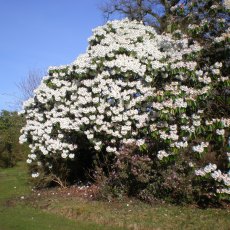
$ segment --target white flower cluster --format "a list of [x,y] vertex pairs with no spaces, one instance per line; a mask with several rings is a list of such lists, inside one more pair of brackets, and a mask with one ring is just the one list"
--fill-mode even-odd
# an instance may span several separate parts
[[227,29],[227,30],[218,37],[215,37],[214,42],[215,43],[219,43],[224,41],[228,41],[230,38],[230,28]]
[[32,178],[36,178],[40,175],[39,174],[37,171],[36,173],[32,173],[31,176]]
[[224,5],[226,9],[230,9],[230,0],[225,0],[223,1],[223,5]]
[[202,169],[195,170],[195,174],[198,176],[205,177],[203,176],[209,175],[216,181],[223,184],[225,187],[226,188],[221,188],[217,189],[216,193],[225,193],[229,194],[230,188],[230,174],[227,174],[223,173],[219,170],[217,170],[217,166],[215,164],[211,164],[210,162],[210,164],[206,166]]
[[216,132],[217,135],[223,136],[225,134],[225,130],[223,129],[217,129]]
[[192,148],[194,152],[200,153],[204,152],[204,149],[208,147],[209,143],[207,142],[201,142],[201,144],[199,145],[193,146],[193,148]]
[[210,164],[212,163],[208,164],[208,165],[204,167],[204,169],[195,170],[195,174],[198,176],[204,176],[208,173],[214,172],[217,168],[218,167],[214,164]]
[[171,155],[164,150],[160,150],[160,152],[159,150],[157,156],[159,160],[161,160],[165,157],[169,157],[167,156]]

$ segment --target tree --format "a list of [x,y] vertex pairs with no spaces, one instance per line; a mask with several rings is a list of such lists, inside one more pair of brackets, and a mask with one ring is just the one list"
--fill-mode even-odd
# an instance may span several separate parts
[[34,89],[36,89],[41,82],[42,78],[43,74],[44,76],[44,71],[38,70],[30,70],[28,76],[21,80],[17,85],[17,86],[20,91],[22,95],[21,101],[24,101],[31,97],[33,97],[34,93]]
[[204,0],[206,1],[196,0],[189,1],[187,0],[107,0],[101,8],[107,20],[114,14],[118,13],[125,17],[127,17],[131,20],[141,21],[145,24],[152,26],[159,32],[172,32],[173,29],[178,28],[182,29],[184,33],[187,29],[189,24],[194,24],[198,25],[198,29],[203,32],[206,36],[208,35],[207,31],[209,31],[209,36],[212,35],[218,34],[221,29],[223,29],[223,26],[219,27],[218,26],[221,22],[217,23],[219,19],[228,18],[225,22],[229,22],[229,2],[220,0]]
[[172,19],[171,8],[175,7],[178,3],[183,2],[188,2],[186,1],[174,0],[170,1],[166,0],[110,0],[106,2],[101,8],[104,14],[107,19],[113,14],[117,12],[123,16],[127,17],[131,20],[141,21],[145,24],[153,26],[157,31],[162,32],[166,30],[168,25],[170,24]]

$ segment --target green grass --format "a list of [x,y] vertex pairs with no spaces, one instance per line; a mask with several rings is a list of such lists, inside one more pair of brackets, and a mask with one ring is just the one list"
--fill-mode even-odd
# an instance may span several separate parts
[[[113,226],[122,227],[126,229],[180,229],[205,229],[209,230],[212,229],[224,230],[230,229],[230,214],[229,210],[213,209],[209,209],[203,210],[190,207],[184,207],[168,205],[157,205],[154,207],[135,200],[130,200],[126,202],[113,202],[111,203],[99,201],[88,201],[84,199],[65,197],[67,198],[53,198],[53,199],[48,208],[50,212],[59,213],[72,219],[80,221],[86,220],[100,224],[109,225],[113,222]],[[43,202],[47,202],[45,198]]]
[[[148,205],[136,200],[116,201],[111,202],[95,201],[91,201],[78,197],[51,195],[47,195],[36,196],[36,192],[31,198],[27,199],[30,195],[31,188],[27,182],[28,178],[24,164],[21,164],[16,167],[11,169],[0,169],[0,230],[38,230],[42,229],[65,230],[72,230],[121,229],[146,230],[167,229],[186,229],[191,230],[195,229],[220,230],[230,229],[230,209],[207,209],[203,210],[192,207],[184,206],[185,207],[162,204],[153,206]],[[23,200],[19,197],[25,196]]]
[[31,189],[28,183],[28,177],[26,173],[25,165],[21,163],[16,167],[8,169],[0,169],[0,230],[54,230],[96,230],[111,229],[99,224],[82,221],[74,221],[57,214],[49,213],[46,211],[36,209],[25,204],[21,198],[22,196],[26,197],[30,194]]
[[26,195],[30,192],[31,188],[28,184],[28,176],[26,172],[26,165],[21,162],[20,162],[17,167],[10,168],[4,169],[0,168],[0,204],[7,199],[11,198],[12,197],[17,197],[21,196]]
[[0,229],[3,230],[44,230],[48,229],[57,230],[92,230],[108,229],[101,225],[96,224],[92,223],[88,223],[70,220],[64,217],[58,215],[46,213],[47,212],[37,210],[30,207],[22,206],[18,205],[10,208],[8,207],[4,208],[0,207]]

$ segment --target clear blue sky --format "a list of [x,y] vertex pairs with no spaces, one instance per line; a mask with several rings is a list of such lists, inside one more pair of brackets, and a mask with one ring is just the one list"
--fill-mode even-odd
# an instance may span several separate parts
[[80,53],[84,53],[87,47],[87,39],[91,34],[92,29],[99,25],[104,24],[104,20],[99,7],[103,0],[0,0],[0,109],[13,110],[17,107],[17,101],[20,96],[20,92],[16,85],[19,81],[27,76],[29,71],[38,69],[46,71],[48,66],[68,64],[75,60]]

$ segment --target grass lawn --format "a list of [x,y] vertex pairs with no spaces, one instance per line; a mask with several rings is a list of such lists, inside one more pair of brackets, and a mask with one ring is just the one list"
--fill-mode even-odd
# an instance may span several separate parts
[[21,163],[16,167],[8,169],[0,169],[0,230],[46,230],[50,229],[55,230],[83,230],[118,229],[116,228],[109,228],[99,224],[83,221],[71,220],[59,214],[50,213],[46,211],[37,209],[33,207],[26,205],[24,200],[20,198],[28,196],[31,191],[29,184],[27,183],[28,177],[26,173],[26,169],[24,164]]
[[[165,229],[205,229],[209,230],[212,229],[225,230],[230,229],[230,214],[229,210],[213,209],[209,209],[203,210],[190,207],[181,207],[169,205],[161,205],[151,206],[138,201],[132,200],[120,202],[116,201],[111,203],[99,201],[88,201],[82,198],[71,198],[66,196],[66,198],[53,198],[47,209],[51,212],[56,214],[60,213],[63,215],[75,220],[82,221],[86,220],[92,222],[100,224],[121,227],[125,229]],[[44,198],[42,207],[45,207],[45,203],[47,204],[49,198]]]
[[[62,195],[47,193],[45,194],[37,192],[30,197],[31,189],[27,181],[26,169],[23,163],[16,167],[11,169],[0,169],[0,230],[42,230],[50,229],[59,230],[80,229],[84,230],[97,229],[131,229],[135,230],[174,229],[191,229],[224,230],[230,229],[230,209],[207,209],[203,210],[191,207],[184,207],[169,205],[161,205],[151,206],[135,200],[117,201],[110,202],[94,201],[80,197],[74,196],[70,194]],[[26,199],[20,199],[22,195]]]

